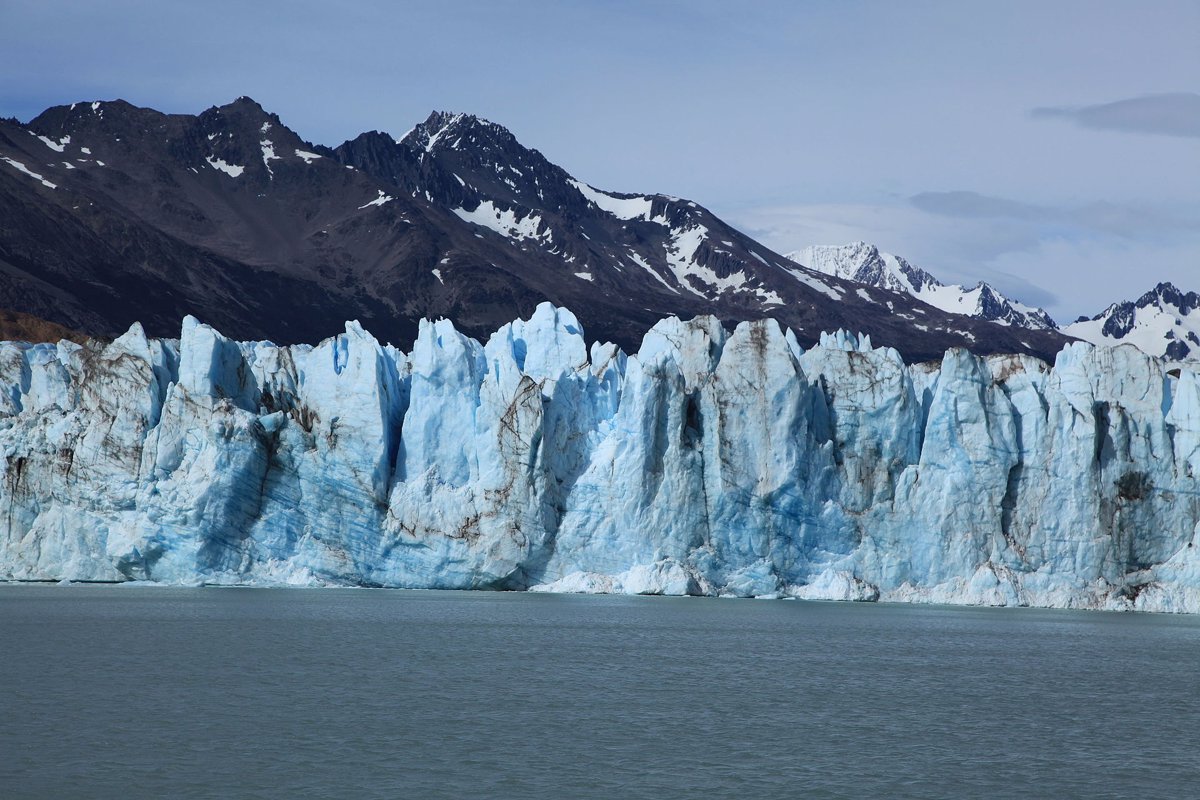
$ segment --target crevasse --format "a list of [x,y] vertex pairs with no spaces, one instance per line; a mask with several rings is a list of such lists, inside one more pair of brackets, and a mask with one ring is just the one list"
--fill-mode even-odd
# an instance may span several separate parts
[[741,324],[730,334],[713,318],[665,319],[648,332],[636,356],[586,340],[572,313],[543,303],[530,318],[505,325],[482,346],[445,320],[423,323],[411,354],[380,344],[356,323],[315,347],[233,342],[189,316],[178,340],[148,340],[138,325],[108,346],[0,344],[0,440],[4,461],[0,579],[379,586],[721,595],[1200,611],[1200,382],[1195,371],[1173,372],[1131,347],[1068,346],[1051,366],[1022,355],[981,358],[952,349],[939,364],[906,365],[895,351],[838,331],[806,351],[772,320]]

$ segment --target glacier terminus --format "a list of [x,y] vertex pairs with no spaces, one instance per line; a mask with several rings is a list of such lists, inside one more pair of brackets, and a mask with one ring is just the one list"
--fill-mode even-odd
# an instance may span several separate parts
[[1051,366],[1031,356],[978,356],[954,348],[938,363],[906,364],[896,351],[840,331],[807,350],[773,320],[741,323],[730,333],[713,317],[662,320],[647,333],[636,355],[587,341],[574,314],[544,302],[529,319],[510,322],[481,344],[443,320],[422,322],[411,353],[381,344],[357,323],[315,346],[233,341],[189,316],[177,340],[149,339],[138,324],[110,344],[0,344],[0,442],[4,456],[0,580],[151,581],[172,584],[337,585],[785,597],[1200,612],[1200,377],[1127,347],[1068,344]]

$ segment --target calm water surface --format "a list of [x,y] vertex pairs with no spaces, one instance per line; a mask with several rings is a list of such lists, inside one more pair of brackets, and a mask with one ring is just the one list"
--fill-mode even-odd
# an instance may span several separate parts
[[200,589],[109,587],[0,586],[0,797],[532,798],[817,797],[1200,797],[1200,619],[1172,616],[755,601],[366,590]]

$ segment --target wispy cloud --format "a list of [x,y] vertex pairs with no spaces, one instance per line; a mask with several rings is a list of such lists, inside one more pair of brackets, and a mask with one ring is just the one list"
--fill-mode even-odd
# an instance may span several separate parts
[[1052,206],[1035,204],[962,190],[920,193],[909,198],[912,206],[929,214],[960,219],[984,219],[1017,221],[1047,228],[1068,229],[1131,238],[1200,230],[1200,218],[1167,207],[1105,202],[1096,202],[1073,206]]
[[916,208],[923,211],[944,216],[964,218],[998,218],[1024,220],[1037,220],[1046,218],[1048,209],[1035,205],[1003,198],[980,194],[972,191],[955,191],[925,192],[912,196],[909,201]]
[[1200,138],[1200,94],[1183,92],[1146,95],[1097,105],[1044,107],[1031,110],[1032,117],[1044,119],[1064,119],[1086,128],[1193,138]]

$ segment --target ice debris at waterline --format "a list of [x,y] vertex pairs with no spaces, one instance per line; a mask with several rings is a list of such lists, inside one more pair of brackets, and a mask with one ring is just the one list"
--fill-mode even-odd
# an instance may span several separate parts
[[189,316],[178,340],[148,340],[139,325],[108,346],[0,344],[0,434],[5,460],[0,577],[11,579],[362,585],[757,596],[1200,611],[1200,381],[1194,371],[1173,374],[1132,347],[1068,346],[1052,368],[1028,356],[979,357],[952,349],[939,365],[905,365],[897,353],[837,332],[806,352],[772,320],[742,324],[730,335],[714,318],[664,319],[649,332],[636,356],[599,343],[588,348],[573,314],[543,303],[531,318],[505,325],[482,346],[445,320],[423,323],[410,355],[380,344],[357,324],[314,347],[234,342]]

